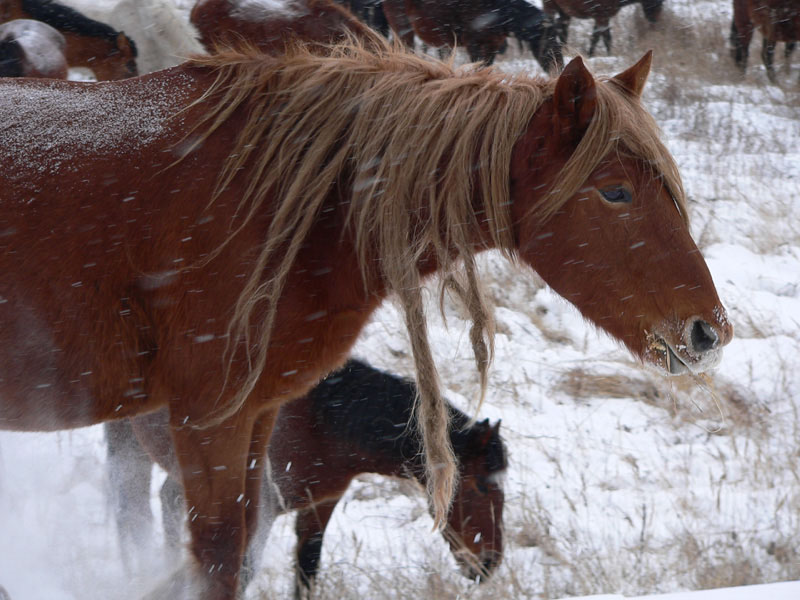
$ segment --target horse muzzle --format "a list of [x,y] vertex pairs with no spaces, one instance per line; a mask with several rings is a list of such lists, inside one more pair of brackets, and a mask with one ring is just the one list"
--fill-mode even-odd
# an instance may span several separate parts
[[689,318],[679,326],[667,326],[647,335],[647,343],[646,358],[660,367],[671,375],[682,375],[688,373],[702,373],[716,367],[721,360],[723,347],[730,342],[733,336],[733,326],[728,320],[725,311],[720,307],[713,311],[715,318],[710,321],[697,316]]

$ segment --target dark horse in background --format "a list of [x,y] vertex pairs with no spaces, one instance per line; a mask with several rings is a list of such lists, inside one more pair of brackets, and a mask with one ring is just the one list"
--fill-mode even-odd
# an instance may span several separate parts
[[341,4],[349,9],[358,19],[386,37],[389,37],[390,27],[383,8],[383,0],[336,0]]
[[428,46],[442,48],[463,47],[467,52],[471,61],[491,64],[498,53],[505,51],[508,35],[513,35],[528,48],[545,71],[551,72],[562,67],[561,43],[557,36],[551,19],[525,0],[383,0],[383,8],[392,30],[409,47],[413,47],[415,35]]
[[493,326],[474,255],[492,247],[534,269],[557,292],[641,359],[674,374],[704,371],[716,365],[733,332],[707,266],[690,235],[686,196],[676,164],[640,99],[652,59],[651,53],[615,77],[597,80],[576,57],[557,78],[533,78],[470,65],[459,68],[396,48],[374,33],[372,43],[346,43],[319,54],[294,44],[275,56],[247,49],[225,51],[130,80],[94,83],[22,78],[0,78],[0,157],[0,427],[20,431],[52,431],[143,415],[168,406],[170,432],[180,467],[191,535],[189,562],[153,592],[157,598],[235,599],[243,556],[255,533],[265,454],[280,406],[309,392],[321,378],[343,364],[364,325],[388,295],[395,296],[407,329],[420,392],[415,415],[421,434],[435,523],[445,527],[458,473],[447,429],[449,417],[427,332],[423,280],[439,272],[439,293],[451,292],[463,303],[473,325],[469,335],[483,391],[487,386]]
[[39,21],[24,19],[17,19],[0,24],[0,77],[38,77],[60,79],[66,79],[68,72],[68,66],[64,53],[66,42],[64,36],[53,28]]
[[730,37],[733,58],[742,71],[746,69],[753,32],[758,29],[763,38],[761,56],[770,80],[774,83],[776,79],[773,65],[775,48],[778,42],[786,42],[786,58],[790,55],[800,37],[800,3],[796,0],[733,0],[733,18]]
[[641,3],[646,19],[652,24],[656,23],[661,13],[663,0],[543,0],[544,11],[553,18],[558,17],[557,28],[561,40],[566,44],[568,37],[568,29],[571,18],[588,19],[594,19],[594,27],[591,38],[588,54],[593,57],[598,42],[602,38],[607,51],[610,53],[612,44],[610,26],[610,19],[614,17],[622,7],[632,4]]
[[[318,568],[325,529],[337,504],[353,478],[364,472],[413,479],[426,486],[419,435],[412,418],[417,387],[411,382],[373,368],[358,360],[350,360],[344,367],[328,376],[307,395],[282,406],[269,444],[269,471],[264,474],[259,523],[255,539],[251,542],[242,575],[245,586],[260,561],[273,516],[296,509],[296,595],[313,584]],[[492,426],[485,420],[471,425],[467,415],[451,406],[451,439],[461,476],[443,534],[467,578],[485,580],[502,559],[503,541],[502,518],[504,499],[501,478],[507,467],[506,449],[499,434],[499,422]],[[131,556],[144,546],[141,536],[151,530],[150,495],[151,454],[170,474],[161,491],[165,532],[168,545],[176,549],[184,515],[179,466],[171,445],[167,413],[163,412],[107,424],[108,466],[123,557]]]
[[66,39],[65,57],[69,67],[84,67],[92,70],[98,80],[115,80],[131,77],[138,74],[136,63],[137,50],[134,41],[108,25],[89,18],[76,10],[51,0],[0,0],[0,23],[17,19],[29,19],[41,21],[59,31]]

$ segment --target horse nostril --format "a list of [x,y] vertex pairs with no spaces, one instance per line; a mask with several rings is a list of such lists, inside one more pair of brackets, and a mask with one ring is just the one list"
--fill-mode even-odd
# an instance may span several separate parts
[[693,324],[691,329],[690,338],[692,348],[695,352],[704,353],[714,348],[719,341],[719,337],[715,330],[707,322],[698,319]]

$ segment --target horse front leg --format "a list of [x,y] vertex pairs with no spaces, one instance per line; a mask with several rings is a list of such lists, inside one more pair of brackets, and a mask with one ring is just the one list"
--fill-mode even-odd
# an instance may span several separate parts
[[589,51],[588,53],[590,57],[593,56],[598,42],[602,39],[609,55],[611,52],[611,40],[610,21],[603,19],[596,19],[594,29],[591,38]]
[[765,38],[764,37],[762,47],[762,59],[766,68],[768,78],[772,83],[776,83],[776,77],[774,69],[774,57],[776,42]]
[[263,553],[272,524],[281,511],[281,499],[277,497],[280,493],[275,487],[267,467],[267,449],[272,430],[278,413],[278,409],[266,411],[259,416],[253,427],[247,465],[245,514],[247,530],[246,551],[240,577],[240,590],[242,594],[255,575]]
[[731,25],[730,41],[731,45],[731,54],[737,66],[741,69],[742,73],[745,72],[748,59],[749,47],[752,38],[754,27],[750,19],[746,4],[746,0],[734,0],[734,4],[733,9],[734,13]]
[[257,503],[257,497],[248,499],[246,493],[247,462],[250,449],[254,419],[243,410],[236,415],[218,425],[198,429],[171,422],[172,434],[182,478],[191,537],[190,550],[195,562],[194,573],[183,573],[182,577],[189,580],[171,582],[169,593],[184,594],[177,597],[207,600],[234,600],[237,596],[239,572],[246,546],[246,506],[249,500]]
[[319,565],[324,533],[339,498],[335,498],[298,511],[296,518],[295,529],[297,540],[295,574],[295,600],[301,600],[307,598],[317,574]]

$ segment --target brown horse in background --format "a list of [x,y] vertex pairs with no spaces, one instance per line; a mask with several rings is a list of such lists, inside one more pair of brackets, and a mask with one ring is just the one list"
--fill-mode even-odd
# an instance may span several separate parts
[[210,50],[217,46],[234,45],[246,41],[269,53],[280,52],[293,40],[322,45],[343,41],[348,33],[364,39],[369,37],[368,28],[345,8],[331,0],[285,0],[284,4],[259,4],[242,0],[198,0],[190,13],[190,21],[200,33],[203,45]]
[[92,70],[98,80],[117,80],[137,75],[135,43],[123,33],[115,30],[109,26],[89,18],[75,10],[51,0],[0,0],[0,23],[17,19],[31,19],[43,22],[57,30],[63,35],[66,41],[65,58],[70,67],[84,67]]
[[68,67],[64,53],[66,42],[63,36],[55,29],[39,21],[24,19],[19,19],[0,24],[0,77],[36,77],[60,79],[67,79]]
[[[422,449],[412,415],[416,392],[415,384],[351,359],[343,368],[331,374],[304,397],[282,406],[269,443],[269,468],[264,475],[257,536],[251,541],[242,575],[243,588],[256,572],[274,516],[290,510],[297,511],[295,528],[298,540],[295,557],[296,597],[312,585],[318,569],[324,533],[332,513],[354,477],[366,472],[415,480],[425,485]],[[503,544],[502,516],[504,500],[502,476],[507,467],[507,454],[499,432],[499,422],[492,426],[487,420],[472,424],[465,414],[450,405],[451,423],[450,438],[459,466],[461,476],[443,533],[466,577],[483,581],[492,573],[502,558]],[[141,417],[107,423],[108,469],[114,501],[114,513],[123,556],[131,560],[138,553],[150,552],[142,536],[151,531],[150,489],[151,455],[171,474],[161,489],[162,516],[168,548],[176,550],[184,516],[179,467],[169,435],[168,416],[164,410]],[[136,438],[151,452],[145,453]]]
[[774,83],[776,79],[773,63],[775,47],[778,42],[785,42],[787,59],[796,42],[800,40],[800,4],[795,0],[733,0],[733,18],[730,38],[733,58],[743,73],[746,69],[753,32],[757,28],[763,36],[761,56],[770,80]]
[[448,416],[428,340],[422,288],[423,278],[440,273],[439,293],[448,290],[463,302],[474,324],[470,336],[483,391],[492,354],[493,321],[478,278],[475,253],[492,247],[528,265],[584,315],[643,359],[674,374],[714,367],[733,333],[705,263],[689,233],[685,197],[677,167],[640,99],[652,55],[610,80],[596,80],[576,58],[557,79],[537,79],[469,66],[460,69],[394,48],[376,36],[369,45],[347,44],[321,54],[290,45],[282,55],[228,51],[127,81],[95,83],[6,78],[0,81],[0,149],[5,165],[0,177],[0,428],[24,431],[49,431],[139,415],[167,406],[189,512],[192,561],[157,592],[172,599],[182,588],[191,598],[228,599],[235,597],[242,558],[253,531],[261,484],[261,466],[279,406],[308,392],[322,377],[344,362],[365,322],[387,296],[396,295],[409,332],[420,397],[417,410],[436,522],[444,524],[457,472],[447,433]]
[[588,19],[594,19],[595,23],[588,52],[589,56],[593,56],[598,42],[602,38],[607,51],[611,52],[611,42],[610,19],[614,17],[622,7],[632,4],[641,3],[646,19],[651,23],[656,23],[662,10],[663,0],[543,0],[543,7],[545,12],[554,18],[558,16],[557,28],[563,43],[567,44],[568,34],[568,29],[571,18]]

